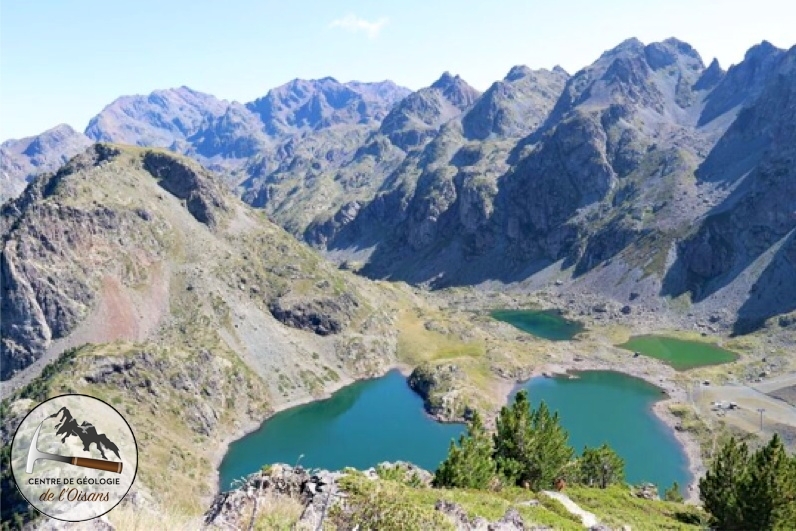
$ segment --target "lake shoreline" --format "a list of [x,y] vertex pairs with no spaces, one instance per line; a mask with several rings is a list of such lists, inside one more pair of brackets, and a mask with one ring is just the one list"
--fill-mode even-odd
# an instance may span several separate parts
[[219,469],[232,443],[257,431],[264,422],[278,413],[295,407],[330,398],[336,392],[348,386],[358,382],[381,377],[397,367],[390,366],[383,374],[366,378],[356,378],[344,377],[325,388],[322,394],[315,396],[310,395],[279,403],[273,406],[264,417],[258,420],[250,419],[241,422],[239,426],[220,441],[219,445],[210,458],[212,469],[210,480],[215,487],[213,497],[225,491],[220,488],[220,476]]
[[[541,365],[533,369],[529,378],[521,381],[512,381],[498,378],[495,382],[507,404],[512,391],[533,377],[557,375],[568,375],[577,371],[612,371],[639,378],[661,389],[667,396],[655,402],[652,408],[653,414],[669,428],[685,454],[691,480],[685,491],[685,500],[690,503],[698,503],[698,482],[706,470],[701,457],[701,449],[699,443],[686,432],[678,431],[679,419],[670,412],[669,406],[676,403],[686,403],[687,396],[685,391],[670,378],[663,375],[661,370],[656,370],[657,374],[650,374],[650,364],[658,365],[650,360],[635,366],[624,365],[620,367],[601,360],[584,360],[567,364],[559,362]],[[330,398],[336,392],[354,383],[382,377],[394,370],[399,371],[404,377],[408,377],[413,368],[407,364],[397,363],[384,368],[383,372],[366,378],[342,378],[327,387],[321,395],[303,397],[283,402],[274,406],[264,418],[257,420],[253,419],[241,422],[237,429],[222,439],[211,459],[212,471],[210,479],[215,486],[214,495],[221,493],[219,468],[232,443],[258,430],[263,423],[276,414],[287,409]],[[497,410],[490,413],[485,420],[491,424],[497,414]],[[659,491],[661,495],[668,485],[659,485]],[[448,422],[430,415],[425,411],[428,416],[439,422]]]
[[[671,378],[664,377],[660,374],[650,374],[649,367],[637,367],[624,365],[619,367],[601,360],[584,360],[573,364],[553,363],[544,365],[534,369],[529,379],[515,384],[506,396],[507,400],[511,392],[518,386],[535,377],[544,376],[570,376],[573,372],[596,371],[612,371],[641,379],[662,390],[666,396],[654,403],[651,409],[654,415],[669,428],[685,454],[691,479],[686,488],[685,500],[690,503],[699,503],[699,497],[698,482],[706,470],[701,454],[701,448],[699,442],[686,432],[676,430],[681,421],[671,413],[669,406],[679,403],[683,404],[687,403],[687,394],[685,390],[674,382]],[[668,485],[658,485],[660,495],[664,490]]]

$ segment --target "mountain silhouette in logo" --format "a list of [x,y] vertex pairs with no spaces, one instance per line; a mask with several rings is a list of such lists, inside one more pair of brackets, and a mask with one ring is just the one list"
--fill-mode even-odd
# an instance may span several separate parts
[[66,439],[73,435],[79,437],[84,446],[83,451],[90,451],[90,445],[95,443],[103,459],[109,460],[105,455],[104,448],[110,450],[121,460],[118,447],[104,434],[100,434],[92,424],[85,421],[79,425],[66,407],[62,407],[59,411],[48,418],[55,418],[62,414],[61,420],[56,426],[56,437],[63,435],[61,442],[65,443]]

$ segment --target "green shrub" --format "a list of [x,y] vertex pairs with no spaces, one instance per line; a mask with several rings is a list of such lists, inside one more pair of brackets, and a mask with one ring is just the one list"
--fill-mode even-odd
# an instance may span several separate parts
[[493,456],[494,449],[491,439],[482,422],[479,414],[475,412],[468,426],[467,434],[460,436],[458,447],[452,440],[448,455],[435,473],[434,485],[438,487],[452,487],[482,489],[486,489],[496,476],[496,466]]

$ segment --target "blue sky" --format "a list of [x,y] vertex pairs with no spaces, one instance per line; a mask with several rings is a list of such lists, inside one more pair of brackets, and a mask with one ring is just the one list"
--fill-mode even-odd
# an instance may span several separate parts
[[0,7],[0,140],[35,134],[63,122],[81,131],[92,116],[119,95],[148,93],[155,89],[185,85],[227,100],[249,101],[294,78],[316,78],[330,75],[342,81],[391,79],[413,90],[431,84],[445,69],[458,74],[482,91],[516,64],[550,68],[558,64],[572,73],[592,62],[601,52],[634,35],[646,43],[675,36],[694,45],[706,63],[716,56],[725,68],[741,60],[747,48],[765,39],[784,49],[796,44],[796,3],[791,0],[670,0],[661,3],[643,0],[509,0],[475,1],[460,0],[342,1],[168,0],[106,1],[93,0],[2,0]]

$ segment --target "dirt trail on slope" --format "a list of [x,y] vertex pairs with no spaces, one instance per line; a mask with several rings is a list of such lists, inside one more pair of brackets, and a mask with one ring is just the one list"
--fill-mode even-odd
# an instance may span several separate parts
[[584,527],[590,528],[598,525],[598,519],[594,514],[583,509],[573,501],[566,495],[559,492],[549,491],[542,491],[543,494],[562,503],[567,510],[572,514],[578,516],[581,520]]

